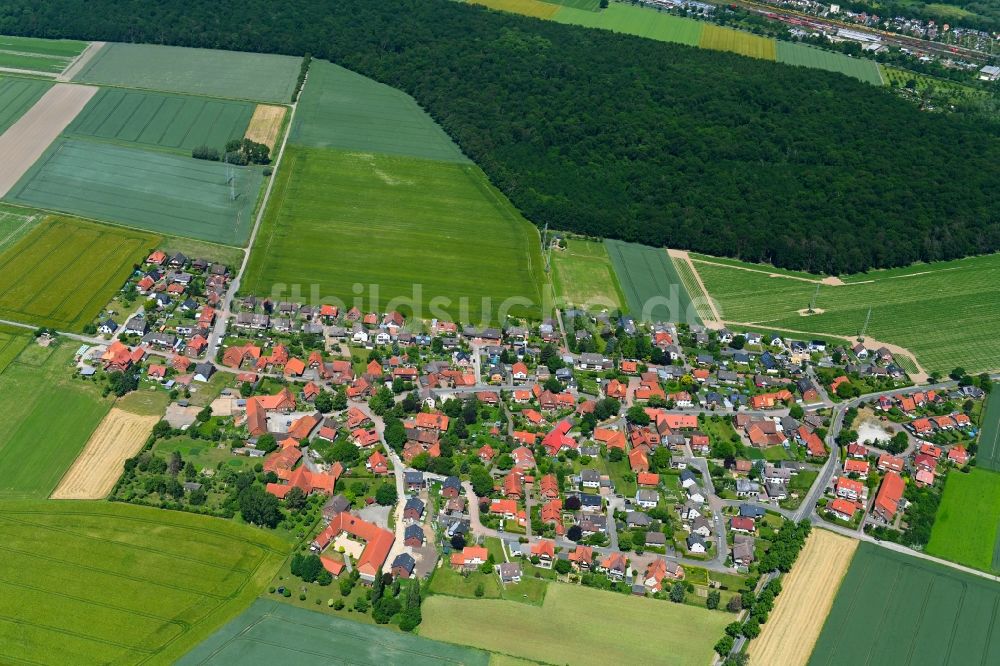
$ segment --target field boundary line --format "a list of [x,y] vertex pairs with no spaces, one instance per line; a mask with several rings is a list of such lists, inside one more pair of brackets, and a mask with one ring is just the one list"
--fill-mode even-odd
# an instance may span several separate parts
[[72,81],[75,76],[79,73],[80,69],[84,68],[96,55],[99,52],[106,46],[106,42],[100,41],[93,41],[88,44],[81,53],[76,56],[56,77],[57,81],[67,82]]
[[676,258],[687,263],[699,289],[701,290],[704,301],[707,305],[711,314],[715,322],[705,321],[703,317],[703,323],[709,328],[717,328],[721,329],[725,324],[715,302],[703,281],[690,255],[687,251],[667,248],[667,255],[672,259]]

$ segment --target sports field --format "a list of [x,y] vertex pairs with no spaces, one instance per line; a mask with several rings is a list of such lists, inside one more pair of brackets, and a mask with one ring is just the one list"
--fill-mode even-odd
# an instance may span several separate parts
[[590,310],[619,309],[625,305],[605,244],[600,241],[590,241],[579,239],[569,239],[565,250],[552,250],[551,259],[553,281],[557,296],[565,304],[584,307]]
[[933,563],[862,542],[842,584],[809,662],[813,666],[831,666],[847,664],[887,664],[905,666],[960,666],[1000,663],[1000,629],[997,625],[1000,605],[1000,584]]
[[490,8],[538,18],[552,18],[561,8],[556,4],[534,0],[467,0],[472,4],[482,5]]
[[[8,199],[19,203],[66,212],[166,234],[185,236],[230,245],[246,244],[263,177],[260,168],[235,167],[163,152],[61,137],[8,193]],[[236,180],[233,189],[227,184],[227,172],[231,168]],[[237,197],[235,201],[230,198],[234,190]]]
[[8,68],[54,74],[60,73],[86,48],[87,42],[69,40],[54,40],[0,35],[0,68]]
[[750,57],[774,61],[776,57],[776,40],[760,36],[747,32],[719,26],[712,24],[706,24],[700,38],[699,46],[703,48],[731,52]]
[[610,648],[616,664],[662,664],[667,654],[671,664],[703,666],[711,662],[713,646],[733,617],[727,613],[650,599],[633,597],[572,585],[551,583],[541,607],[502,600],[468,599],[436,595],[426,600],[422,607],[423,621],[420,630],[422,636],[555,664],[606,665]]
[[612,2],[609,7],[599,12],[563,7],[552,19],[557,22],[610,30],[621,33],[634,35],[659,41],[679,43],[697,47],[706,23],[660,12],[640,6]]
[[122,504],[47,501],[43,502],[4,502],[0,511],[0,529],[3,533],[0,554],[0,662],[43,664],[170,664],[248,605],[278,569],[289,548],[275,536],[256,529],[213,518]]
[[931,538],[925,549],[929,554],[982,570],[1000,573],[1000,473],[974,467],[968,474],[952,471],[948,475],[943,495],[932,530]]
[[763,626],[760,636],[749,643],[748,653],[753,664],[781,664],[785,666],[802,666],[807,662],[837,593],[840,584],[852,560],[859,541],[822,529],[813,529],[798,559],[789,574],[782,579],[782,591],[768,620]]
[[98,138],[122,143],[177,150],[189,155],[193,148],[206,145],[222,151],[228,140],[242,138],[250,122],[256,106],[249,102],[111,88],[103,88],[65,130],[65,134]]
[[109,399],[102,399],[96,384],[73,379],[72,358],[77,345],[68,342],[56,348],[41,348],[33,342],[16,341],[22,348],[19,354],[0,374],[0,401],[4,406],[5,429],[0,430],[0,500],[16,498],[43,498],[49,495],[85,445],[91,434],[112,405]]
[[[907,268],[884,270],[843,277],[844,286],[821,285],[816,296],[818,276],[802,279],[795,273],[788,273],[765,266],[691,256],[694,265],[726,322],[743,323],[765,329],[776,327],[809,333],[856,336],[864,325],[870,306],[871,316],[866,335],[876,340],[901,345],[914,353],[925,369],[947,372],[959,365],[974,373],[1000,369],[1000,345],[996,344],[996,331],[1000,329],[1000,253],[931,264],[916,264]],[[814,296],[820,313],[802,317],[798,312],[808,308]]]
[[83,67],[74,80],[80,82],[259,101],[285,103],[290,101],[301,64],[301,58],[288,56],[166,46],[113,43],[105,46]]
[[[315,301],[332,297],[348,303],[360,297],[363,310],[385,311],[393,298],[414,298],[425,309],[433,299],[449,299],[439,303],[441,315],[423,310],[423,317],[450,315],[462,321],[477,321],[485,314],[495,319],[502,301],[510,297],[529,299],[512,310],[539,316],[540,289],[542,269],[538,233],[487,180],[477,167],[447,162],[331,150],[289,148],[240,290],[246,293]],[[402,311],[411,312],[409,301],[395,304]],[[462,298],[468,299],[467,315],[463,313]],[[493,299],[490,308],[483,305],[482,298]],[[364,285],[360,293],[352,289],[354,284]],[[273,291],[283,285],[286,292]]]
[[443,664],[462,664],[472,666],[487,666],[491,655],[482,651],[448,644],[375,626],[365,625],[273,601],[258,599],[252,606],[178,661],[178,666],[245,664],[295,664],[305,666],[332,664],[405,664],[416,666]]
[[853,58],[844,54],[824,50],[803,44],[782,41],[778,41],[776,49],[777,62],[842,73],[868,83],[881,86],[883,82],[876,62],[865,58]]
[[288,143],[306,147],[329,148],[409,156],[435,160],[470,163],[454,142],[412,98],[404,93],[326,61],[314,60],[310,67],[308,83],[303,89]]
[[48,82],[34,79],[24,79],[0,76],[0,135],[13,124],[45,94],[52,84]]
[[665,249],[614,240],[606,240],[605,245],[626,302],[629,314],[641,321],[667,321],[693,323],[702,323],[699,314]]
[[995,471],[1000,473],[1000,383],[994,382],[992,390],[989,397],[983,414],[976,458],[976,465]]
[[160,241],[159,237],[151,234],[57,217],[52,217],[36,225],[27,235],[0,255],[0,273],[5,277],[0,283],[0,317],[21,322],[54,327],[63,330],[78,331],[94,317],[124,283],[134,264],[140,261]]

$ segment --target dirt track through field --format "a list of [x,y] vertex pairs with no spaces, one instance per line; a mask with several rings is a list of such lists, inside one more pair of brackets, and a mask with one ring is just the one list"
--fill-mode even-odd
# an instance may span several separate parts
[[267,145],[272,151],[277,140],[278,136],[285,113],[285,107],[271,105],[259,104],[255,109],[244,138]]
[[110,491],[121,474],[124,461],[137,453],[142,447],[159,417],[136,415],[114,407],[105,417],[91,436],[83,450],[52,495],[50,499],[103,499]]
[[85,106],[97,91],[96,87],[65,84],[56,84],[43,95],[40,100],[0,137],[0,154],[3,158],[3,167],[0,171],[0,197],[4,197]]
[[775,607],[758,638],[750,642],[748,652],[752,664],[767,664],[771,666],[804,666],[808,661],[838,592],[842,580],[854,556],[858,541],[821,529],[813,529],[805,546],[791,572],[782,580],[782,590],[775,603]]

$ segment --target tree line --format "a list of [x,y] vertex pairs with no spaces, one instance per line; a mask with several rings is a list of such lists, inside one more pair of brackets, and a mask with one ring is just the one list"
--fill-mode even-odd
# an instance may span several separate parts
[[585,234],[681,248],[819,272],[841,273],[991,252],[1000,248],[996,187],[1000,150],[1000,123],[924,113],[887,92],[841,75],[495,12],[446,0],[361,0],[265,2],[261,0],[165,0],[153,6],[139,0],[0,0],[0,33],[165,44],[301,55],[328,59],[412,94],[531,221]]

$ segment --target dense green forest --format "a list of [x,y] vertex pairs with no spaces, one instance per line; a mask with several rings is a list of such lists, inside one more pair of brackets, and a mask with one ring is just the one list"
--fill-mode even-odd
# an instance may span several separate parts
[[48,0],[0,0],[0,33],[142,42],[272,52],[326,58],[413,94],[533,222],[583,233],[684,248],[815,271],[847,272],[1000,250],[1000,127],[953,116],[927,114],[881,90],[841,75],[499,13],[446,0]]

